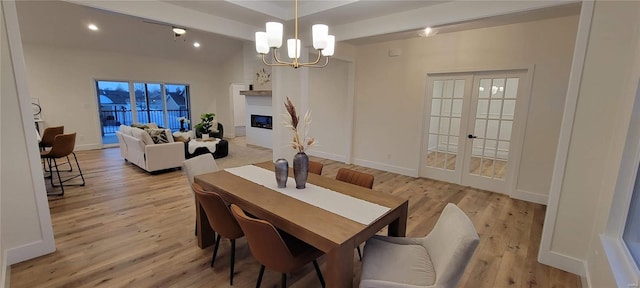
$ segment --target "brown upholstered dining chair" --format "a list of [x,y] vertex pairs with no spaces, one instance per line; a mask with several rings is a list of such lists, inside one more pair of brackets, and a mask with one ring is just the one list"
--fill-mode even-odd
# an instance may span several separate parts
[[254,256],[261,264],[260,270],[256,286],[258,288],[260,287],[265,268],[265,266],[282,274],[282,278],[281,287],[286,288],[286,275],[296,269],[312,261],[322,287],[326,286],[316,259],[324,253],[302,241],[286,233],[279,233],[277,229],[270,223],[264,220],[251,218],[246,215],[244,211],[232,203],[231,210],[246,235],[250,250]]
[[[45,129],[41,137],[39,144],[40,150],[43,151],[47,149],[52,147],[55,136],[59,135],[64,134],[64,126],[56,126],[54,127],[49,127]],[[45,168],[50,165],[50,163],[46,163],[47,165],[43,161],[43,170],[46,172],[51,172]],[[64,170],[67,172],[72,172],[72,167],[67,156],[67,163],[69,163],[69,170]]]
[[309,167],[308,172],[319,175],[321,175],[323,168],[323,164],[319,162],[311,161],[309,161]]
[[64,134],[64,126],[58,126],[54,127],[49,127],[45,129],[41,137],[41,140],[39,144],[41,150],[52,147],[55,136],[62,134]]
[[336,180],[342,181],[367,188],[372,189],[374,180],[374,176],[370,174],[360,172],[346,168],[340,168],[336,176]]
[[[80,176],[82,179],[82,183],[74,184],[66,184],[69,185],[85,186],[85,181],[75,153],[73,152],[75,144],[76,133],[72,133],[70,134],[64,134],[56,135],[54,139],[50,150],[41,151],[41,157],[48,164],[51,175],[50,179],[52,187],[61,187],[61,193],[53,195],[61,196],[64,195],[64,187],[63,183]],[[61,179],[59,167],[61,165],[67,164],[68,163],[71,168],[71,163],[69,159],[69,155],[73,155],[79,174],[64,180]],[[54,168],[58,179],[59,185],[54,184],[53,170]],[[66,157],[68,161],[63,163],[58,163],[57,159],[61,158]]]
[[235,218],[231,213],[227,205],[219,194],[209,191],[205,191],[198,183],[193,183],[192,186],[194,193],[204,210],[210,225],[213,230],[217,232],[217,235],[210,267],[213,267],[217,253],[221,236],[230,240],[231,244],[230,271],[230,285],[233,285],[234,266],[235,258],[235,240],[244,236],[243,230],[239,225]]
[[[336,176],[336,180],[342,181],[367,188],[372,189],[374,181],[374,176],[370,174],[365,173],[356,171],[346,168],[340,168]],[[362,260],[362,255],[361,250],[359,244],[357,248],[358,255],[360,260]]]

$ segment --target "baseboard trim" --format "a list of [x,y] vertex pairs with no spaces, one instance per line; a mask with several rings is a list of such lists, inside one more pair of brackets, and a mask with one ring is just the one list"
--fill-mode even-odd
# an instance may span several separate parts
[[56,251],[55,245],[53,241],[49,243],[43,240],[39,240],[33,242],[16,247],[7,249],[6,255],[7,261],[7,265],[10,265],[34,258],[51,253]]
[[586,277],[586,261],[579,259],[553,251],[539,251],[538,261],[543,264],[547,265],[569,272],[577,275],[581,277]]
[[1,275],[0,279],[4,279],[4,281],[0,281],[0,288],[9,287],[10,287],[10,282],[11,266],[7,264],[7,262],[6,251],[1,251],[2,256],[1,254],[2,259],[1,259],[3,270],[1,271]]
[[102,147],[102,145],[98,144],[86,144],[82,145],[76,145],[75,147],[75,151],[91,150],[95,150],[103,148]]
[[544,195],[519,189],[516,189],[510,196],[511,198],[525,201],[539,204],[543,205],[547,205],[548,201],[548,195]]
[[331,153],[323,152],[314,150],[310,150],[306,153],[312,156],[313,156],[331,160],[345,163],[346,162],[346,158],[344,155],[340,155]]
[[407,176],[414,177],[418,177],[418,171],[414,169],[386,164],[378,162],[361,159],[354,159],[353,164],[354,164],[370,168],[372,168],[395,173]]

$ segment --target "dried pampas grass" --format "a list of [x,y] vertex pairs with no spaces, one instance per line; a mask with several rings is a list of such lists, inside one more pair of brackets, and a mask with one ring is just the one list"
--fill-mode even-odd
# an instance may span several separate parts
[[283,115],[285,120],[283,122],[286,127],[292,130],[293,136],[292,140],[291,145],[293,149],[299,152],[304,152],[309,147],[313,145],[317,142],[313,137],[308,137],[308,132],[310,128],[311,120],[311,115],[309,109],[305,114],[303,120],[302,135],[300,135],[300,131],[298,128],[300,121],[299,117],[296,111],[295,107],[288,96],[284,105],[288,114]]

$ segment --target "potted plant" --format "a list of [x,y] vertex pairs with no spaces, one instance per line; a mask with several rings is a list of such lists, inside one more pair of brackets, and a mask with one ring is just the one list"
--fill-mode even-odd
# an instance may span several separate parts
[[196,137],[199,138],[207,138],[209,137],[209,133],[212,132],[211,129],[213,125],[213,121],[215,116],[215,113],[202,113],[200,117],[201,121],[201,122],[195,125],[194,128],[196,131]]

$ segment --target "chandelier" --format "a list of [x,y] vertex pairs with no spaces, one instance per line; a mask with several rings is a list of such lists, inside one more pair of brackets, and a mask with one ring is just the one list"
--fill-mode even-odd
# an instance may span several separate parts
[[[329,57],[334,55],[335,39],[334,35],[328,35],[328,26],[323,24],[312,25],[313,46],[318,52],[317,58],[311,62],[299,62],[301,47],[301,42],[298,37],[298,0],[295,0],[295,39],[287,39],[288,57],[294,61],[289,62],[280,60],[278,56],[278,49],[282,46],[283,34],[283,24],[276,22],[266,22],[266,32],[255,32],[256,50],[262,57],[263,63],[268,66],[289,66],[296,69],[300,67],[322,68],[328,65]],[[266,61],[265,56],[271,51],[273,60],[269,62]],[[325,59],[324,64],[319,64],[323,55]]]

